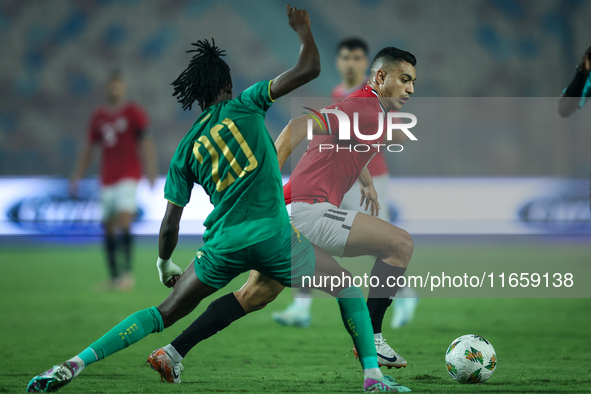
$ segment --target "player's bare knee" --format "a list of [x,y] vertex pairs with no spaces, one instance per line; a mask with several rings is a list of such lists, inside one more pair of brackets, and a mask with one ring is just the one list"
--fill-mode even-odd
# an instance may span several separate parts
[[253,293],[249,292],[243,287],[238,291],[234,292],[234,295],[246,313],[248,313],[253,310],[254,310],[253,299],[247,295],[249,295]]
[[414,251],[414,243],[412,239],[412,238],[408,232],[404,231],[404,235],[401,243],[402,253],[404,256],[405,262],[407,267]]
[[398,252],[398,257],[403,267],[407,267],[414,251],[414,243],[409,233],[405,231],[402,231],[396,242],[397,243],[396,248]]
[[234,293],[236,298],[243,308],[246,314],[248,313],[262,309],[276,298],[277,294],[262,286],[256,286],[250,287],[246,286]]
[[408,265],[414,251],[414,243],[409,233],[400,229],[395,236],[392,237],[388,246],[388,254],[382,258],[385,263],[394,266],[406,268]]
[[131,222],[133,221],[133,214],[125,212],[120,214],[119,214],[117,222],[118,222],[118,227],[123,231],[129,231],[131,226]]
[[107,222],[103,224],[104,231],[107,236],[114,236],[115,234],[115,225],[111,222]]

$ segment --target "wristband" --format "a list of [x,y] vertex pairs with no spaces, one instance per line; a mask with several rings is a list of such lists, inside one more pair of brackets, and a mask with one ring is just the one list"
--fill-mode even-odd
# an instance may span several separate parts
[[157,263],[157,267],[160,268],[164,268],[168,266],[171,262],[171,259],[163,260],[162,258],[158,257]]

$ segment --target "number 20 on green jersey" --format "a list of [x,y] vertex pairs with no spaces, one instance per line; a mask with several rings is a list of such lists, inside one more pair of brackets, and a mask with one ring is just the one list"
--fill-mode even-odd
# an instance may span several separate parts
[[[236,176],[240,178],[256,168],[258,163],[251,149],[241,133],[231,119],[226,118],[219,124],[210,129],[210,134],[214,142],[222,152]],[[201,135],[194,144],[193,149],[193,153],[200,164],[203,164],[204,157],[199,148],[204,148],[211,158],[211,173],[213,181],[216,183],[216,191],[221,192],[235,182],[236,178],[229,171],[224,179],[220,179],[220,158],[218,152],[209,138],[205,135]],[[229,130],[233,138],[238,144],[240,149],[247,159],[247,164],[243,169],[236,159],[236,155],[232,153],[228,145],[220,135],[220,131],[225,128]]]

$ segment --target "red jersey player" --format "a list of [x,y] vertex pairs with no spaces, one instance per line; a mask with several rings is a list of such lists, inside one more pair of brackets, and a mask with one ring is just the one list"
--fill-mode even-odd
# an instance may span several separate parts
[[[346,38],[338,43],[336,65],[341,77],[341,83],[334,88],[331,94],[335,102],[341,102],[345,97],[358,95],[357,91],[367,88],[368,78],[366,74],[369,64],[367,43],[359,38]],[[311,307],[312,301],[310,288],[301,288],[291,304],[285,310],[273,312],[272,318],[280,324],[298,327],[309,327],[311,320]],[[384,156],[384,150],[379,150],[373,157],[366,166],[372,178],[374,187],[379,199],[384,205],[377,215],[380,219],[390,222],[390,218],[388,206],[387,189],[389,178],[388,168]],[[415,309],[418,302],[418,295],[412,288],[405,286],[400,290],[396,299],[396,306],[391,325],[396,328],[409,322],[413,318]],[[360,185],[357,181],[344,196],[340,204],[339,209],[363,211],[359,203],[360,199]],[[288,191],[286,198],[291,198],[291,191]],[[393,142],[400,143],[401,139]]]
[[[286,203],[290,203],[292,224],[313,243],[336,257],[377,256],[370,277],[377,277],[383,286],[370,287],[367,303],[372,323],[376,348],[380,365],[399,368],[406,366],[406,361],[387,344],[381,335],[384,313],[391,304],[398,289],[397,283],[387,282],[387,278],[403,276],[412,255],[414,247],[411,237],[407,232],[383,220],[357,211],[340,209],[339,206],[346,191],[358,180],[362,186],[361,201],[371,208],[372,215],[380,211],[376,191],[366,166],[378,149],[375,143],[381,143],[381,136],[368,141],[351,132],[351,140],[341,141],[336,133],[340,124],[332,113],[326,116],[328,130],[321,129],[317,122],[311,122],[315,134],[307,150],[294,169],[290,180],[284,189]],[[375,135],[380,117],[385,117],[386,112],[400,110],[414,90],[416,58],[411,54],[393,47],[388,47],[381,50],[373,60],[368,85],[341,102],[327,108],[341,110],[352,120],[357,111],[359,129],[364,138]],[[272,286],[269,279],[254,270],[245,286],[235,293],[241,304],[259,308],[276,298],[278,286]],[[295,148],[306,136],[309,115],[292,120],[277,139],[276,143],[279,165],[283,165]],[[360,143],[368,147],[367,152],[358,152],[351,148],[351,143]],[[336,146],[342,148],[320,151],[320,144]]]
[[[340,41],[337,47],[337,52],[336,67],[339,72],[341,79],[341,83],[334,88],[331,93],[331,97],[337,102],[342,101],[342,99],[365,87],[368,81],[366,72],[369,66],[368,51],[368,46],[366,42],[359,38],[347,38]],[[383,149],[375,154],[367,166],[380,201],[384,202],[387,201],[386,196],[389,174],[383,151]],[[359,185],[352,187],[345,195],[339,208],[345,209],[360,210],[359,203]],[[389,222],[390,218],[388,207],[385,203],[384,206],[379,212],[378,217]]]
[[[369,63],[368,57],[368,44],[360,38],[347,38],[338,43],[337,50],[336,66],[341,76],[341,83],[334,88],[331,95],[335,101],[339,101],[365,86],[369,80],[366,73]],[[367,166],[379,199],[384,204],[383,208],[379,210],[378,217],[388,222],[391,221],[387,195],[387,190],[390,177],[387,165],[383,151],[378,151]],[[413,319],[415,310],[419,300],[417,292],[409,286],[404,286],[398,291],[395,303],[395,309],[391,323],[392,328],[398,328],[408,323]],[[305,298],[295,298],[293,312],[285,315],[280,313],[273,315],[283,319],[284,324],[293,322],[297,324],[301,321],[310,323],[310,297]],[[359,202],[359,186],[358,181],[345,195],[340,206],[341,209],[361,210]],[[402,143],[405,139],[397,137],[392,143]]]
[[[151,138],[146,135],[148,124],[148,116],[142,107],[136,103],[125,101],[126,86],[120,73],[115,71],[110,76],[106,86],[107,104],[99,106],[92,115],[88,131],[86,143],[71,178],[71,191],[75,193],[78,181],[83,177],[93,158],[94,148],[100,146],[102,151],[100,170],[101,193],[100,197],[105,235],[105,245],[110,276],[109,287],[121,290],[130,290],[133,286],[133,278],[131,274],[131,260],[132,238],[129,228],[137,209],[136,198],[136,185],[142,174],[142,166],[140,160],[140,147],[150,183],[152,187],[156,177],[156,161],[154,145]],[[117,251],[120,247],[124,251],[124,264],[120,267],[117,261]],[[117,239],[117,231],[121,232],[120,239]]]

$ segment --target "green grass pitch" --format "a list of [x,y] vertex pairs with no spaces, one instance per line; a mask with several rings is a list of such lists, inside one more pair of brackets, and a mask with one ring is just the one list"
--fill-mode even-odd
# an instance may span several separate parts
[[[591,392],[591,299],[442,299],[424,298],[420,302],[415,319],[410,325],[397,330],[389,329],[391,310],[386,316],[384,337],[410,362],[405,369],[383,370],[416,392],[475,393],[512,393]],[[344,329],[334,299],[317,299],[312,308],[312,326],[308,329],[280,327],[269,318],[272,311],[284,308],[291,300],[287,290],[266,309],[249,315],[195,348],[185,359],[182,385],[159,384],[159,376],[144,363],[151,350],[168,343],[202,312],[213,298],[206,300],[188,317],[161,333],[152,335],[129,348],[91,366],[60,392],[74,393],[273,392],[360,392],[363,384],[360,365],[353,357],[351,340]],[[106,277],[102,249],[99,244],[1,243],[0,248],[0,333],[1,375],[0,392],[24,392],[28,381],[35,375],[76,354],[129,314],[161,302],[169,292],[159,281],[155,266],[157,241],[139,240],[136,245],[135,263],[136,287],[132,293],[100,293],[95,286]],[[491,341],[497,352],[498,366],[492,378],[483,385],[460,385],[449,377],[444,364],[444,352],[455,337],[470,333],[482,335]],[[591,262],[591,247],[587,242],[550,244],[514,244],[503,254],[518,259],[533,253],[558,262],[565,257]],[[465,259],[489,258],[495,249],[487,245],[463,250],[461,245],[418,243],[412,263],[435,258],[444,266]],[[174,254],[174,262],[185,267],[198,247],[185,239]],[[243,275],[212,297],[238,289],[247,277]]]

